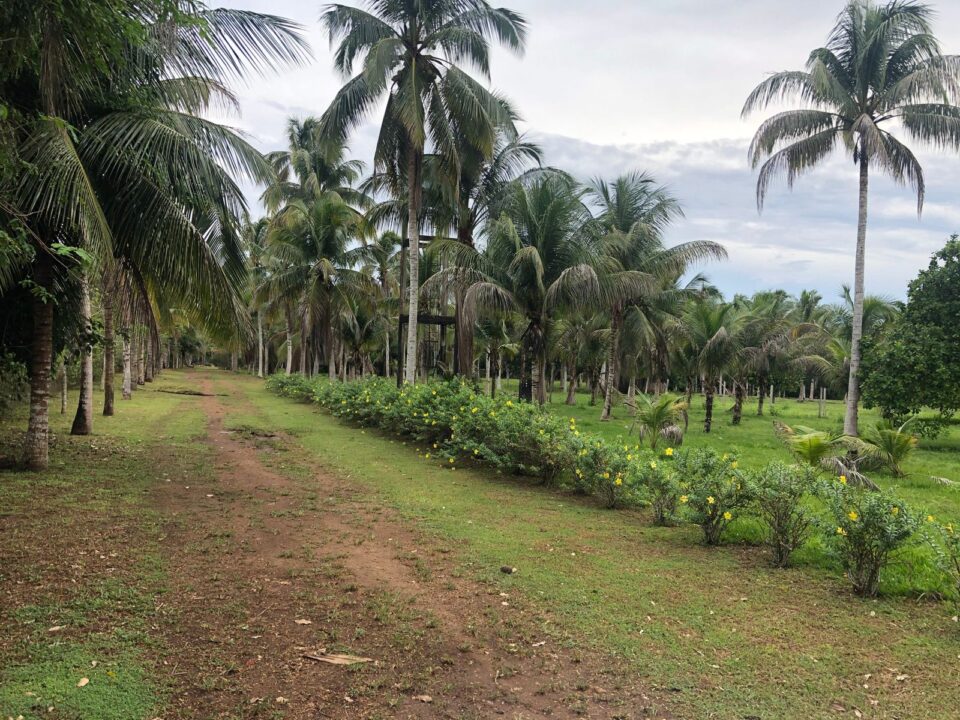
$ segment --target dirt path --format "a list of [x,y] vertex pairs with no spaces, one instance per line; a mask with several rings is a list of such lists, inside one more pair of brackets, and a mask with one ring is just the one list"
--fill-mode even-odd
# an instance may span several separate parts
[[[460,576],[448,548],[422,536],[349,483],[326,472],[291,439],[226,429],[227,408],[217,395],[198,399],[206,417],[215,473],[190,485],[172,482],[159,489],[157,500],[169,520],[166,540],[172,586],[168,645],[180,650],[164,660],[173,687],[168,718],[352,718],[371,717],[446,718],[649,717],[647,697],[616,678],[607,663],[539,636],[536,607]],[[375,662],[348,667],[331,665],[303,657],[324,650],[372,657]],[[241,387],[227,380],[217,384],[231,395],[231,408],[246,403]],[[208,377],[201,386],[208,393],[214,388]]]

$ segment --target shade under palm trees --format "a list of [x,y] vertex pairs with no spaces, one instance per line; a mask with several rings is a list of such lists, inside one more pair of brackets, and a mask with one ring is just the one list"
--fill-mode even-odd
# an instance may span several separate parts
[[824,161],[840,145],[859,168],[859,197],[850,360],[844,432],[857,435],[860,353],[863,324],[864,269],[869,171],[872,167],[913,188],[921,211],[924,197],[924,174],[912,151],[889,131],[895,125],[912,140],[960,150],[960,108],[955,104],[960,93],[960,57],[943,55],[930,25],[932,11],[924,4],[894,0],[881,5],[865,0],[852,0],[841,12],[825,46],[811,52],[805,70],[776,73],[756,87],[745,102],[743,114],[791,99],[804,103],[805,108],[780,112],[763,122],[754,137],[748,154],[754,167],[761,164],[757,184],[757,201],[761,207],[772,178],[784,174],[790,187],[799,175]]

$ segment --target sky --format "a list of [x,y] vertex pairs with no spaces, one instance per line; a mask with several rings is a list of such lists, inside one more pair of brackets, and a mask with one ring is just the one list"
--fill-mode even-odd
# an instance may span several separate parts
[[[764,113],[741,119],[740,112],[747,94],[772,71],[801,69],[811,49],[823,45],[843,2],[833,0],[493,0],[525,15],[530,30],[523,57],[496,49],[491,62],[491,85],[510,99],[522,116],[521,130],[544,149],[545,164],[559,167],[582,179],[614,176],[632,170],[646,170],[680,199],[686,215],[668,230],[667,244],[710,239],[724,244],[730,258],[701,268],[727,296],[781,287],[792,293],[815,288],[828,302],[837,298],[842,283],[852,283],[857,211],[857,171],[851,160],[841,154],[799,179],[791,191],[782,180],[774,185],[760,214],[756,206],[755,177],[746,157],[749,141]],[[867,293],[905,298],[906,285],[952,233],[960,231],[960,155],[913,145],[926,173],[926,200],[921,218],[911,191],[875,174],[871,180],[866,270]],[[333,68],[331,47],[319,23],[323,3],[300,0],[222,0],[222,5],[282,15],[301,23],[314,52],[313,62],[237,87],[242,113],[226,121],[246,134],[263,151],[284,148],[286,118],[322,114],[343,80]],[[935,1],[934,30],[945,53],[960,54],[960,1]],[[351,139],[351,155],[371,164],[378,120],[375,112]],[[252,206],[258,193],[250,187]]]

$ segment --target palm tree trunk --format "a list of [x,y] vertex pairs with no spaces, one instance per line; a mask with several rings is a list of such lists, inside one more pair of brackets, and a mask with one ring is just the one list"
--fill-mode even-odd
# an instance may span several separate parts
[[115,353],[114,322],[114,293],[112,280],[108,278],[104,283],[102,301],[103,308],[104,358],[103,387],[104,397],[103,416],[112,416],[114,412]]
[[153,334],[152,329],[148,327],[145,332],[144,345],[144,362],[143,367],[144,383],[153,381],[153,370],[154,366],[153,359],[154,355],[153,338]]
[[577,383],[576,368],[574,363],[571,363],[567,373],[568,379],[567,392],[565,404],[574,406],[576,403],[576,391]]
[[81,271],[80,287],[81,295],[81,316],[83,331],[80,366],[80,389],[77,409],[70,433],[72,435],[87,435],[92,432],[93,412],[93,360],[92,327],[89,281],[86,271]]
[[715,390],[713,382],[704,384],[705,406],[704,432],[709,433],[711,429],[714,400],[714,394]]
[[619,383],[619,343],[620,329],[622,322],[622,312],[618,304],[611,309],[610,343],[605,378],[605,393],[603,409],[601,415],[601,421],[609,421],[612,411],[613,394]]
[[390,337],[389,330],[385,330],[384,347],[384,377],[389,378],[391,374],[390,371]]
[[859,380],[859,369],[861,358],[861,343],[863,323],[865,247],[867,220],[868,182],[868,161],[865,155],[860,159],[859,188],[859,201],[858,224],[855,263],[854,298],[853,309],[850,362],[845,416],[844,421],[844,434],[851,436],[858,436],[858,404],[860,395]]
[[741,424],[742,412],[742,408],[745,395],[745,388],[743,383],[737,380],[734,380],[734,389],[735,401],[733,409],[732,424],[737,425]]
[[49,294],[52,289],[52,269],[49,256],[42,248],[37,254],[34,271],[34,282],[40,291],[33,296],[33,330],[31,342],[31,372],[30,411],[27,434],[25,440],[25,462],[28,468],[34,470],[46,469],[49,461],[48,446],[49,425],[48,404],[53,348],[53,299]]
[[328,379],[334,382],[337,378],[337,350],[335,340],[332,331],[331,331],[327,354],[328,358]]
[[761,378],[758,383],[758,401],[757,416],[763,416],[763,410],[766,393],[766,387],[767,387],[765,378]]
[[404,377],[404,381],[409,384],[414,384],[416,380],[417,358],[419,279],[419,205],[421,186],[422,149],[411,147],[408,151],[408,226],[407,235],[408,239],[409,269],[408,317]]
[[293,360],[293,353],[291,327],[289,312],[285,319],[285,331],[286,357],[285,374],[289,376],[292,372]]
[[500,378],[500,356],[499,349],[493,349],[490,354],[490,363],[491,361],[490,373],[493,379],[490,384],[490,395],[493,399],[500,387],[499,376]]
[[136,348],[136,360],[137,364],[136,375],[136,386],[144,385],[144,359],[145,349],[144,345],[143,330],[136,332],[137,343]]
[[129,325],[122,331],[122,361],[123,365],[122,388],[122,400],[130,400],[132,396],[132,353],[130,332]]
[[263,334],[262,315],[258,310],[257,315],[258,350],[257,363],[257,375],[260,379],[264,377],[264,349]]

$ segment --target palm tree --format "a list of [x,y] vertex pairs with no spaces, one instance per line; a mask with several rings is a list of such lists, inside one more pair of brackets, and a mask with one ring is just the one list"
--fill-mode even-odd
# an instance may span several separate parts
[[648,442],[651,449],[655,450],[659,440],[665,435],[675,435],[680,432],[676,424],[687,408],[687,404],[678,398],[665,394],[653,399],[644,396],[637,409],[635,421],[639,427],[640,437]]
[[600,290],[595,239],[589,233],[592,218],[581,200],[581,194],[567,176],[548,172],[525,182],[515,182],[503,200],[501,217],[490,230],[487,249],[482,253],[458,243],[456,262],[465,275],[475,279],[466,294],[465,307],[470,322],[479,311],[518,312],[528,324],[521,339],[521,366],[520,399],[535,399],[541,406],[546,400],[545,374],[549,325],[557,318],[560,309],[596,297]]
[[702,380],[705,404],[704,432],[709,433],[712,425],[714,396],[720,376],[726,369],[737,350],[735,330],[733,326],[734,306],[723,302],[695,301],[690,304],[684,316],[683,325],[691,353],[695,359],[695,367]]
[[960,149],[960,109],[953,100],[960,94],[960,57],[943,55],[929,25],[932,11],[924,4],[894,0],[878,6],[867,0],[851,0],[840,14],[825,46],[812,51],[805,70],[776,73],[757,86],[745,101],[743,115],[792,97],[802,101],[808,108],[780,112],[763,122],[754,137],[748,154],[754,167],[763,162],[757,181],[757,207],[761,207],[772,177],[785,173],[789,186],[805,171],[820,163],[841,143],[859,169],[859,204],[856,246],[850,365],[844,431],[850,436],[858,433],[859,376],[863,322],[864,270],[869,169],[871,165],[901,183],[909,183],[917,195],[919,213],[924,199],[924,173],[913,153],[886,128],[897,124],[911,140]]
[[355,62],[362,57],[362,70],[341,88],[323,117],[324,137],[342,138],[374,108],[383,95],[387,96],[375,156],[375,170],[405,181],[408,207],[406,236],[410,247],[408,322],[405,382],[416,381],[420,211],[424,151],[429,142],[454,176],[459,174],[460,159],[457,152],[457,133],[463,133],[485,156],[492,154],[497,128],[513,121],[504,101],[462,70],[459,63],[467,63],[489,78],[489,39],[493,37],[516,53],[523,50],[526,24],[522,16],[509,10],[491,7],[485,0],[429,0],[413,3],[402,0],[369,0],[368,11],[340,4],[329,5],[322,16],[332,42],[340,40],[335,55],[335,67],[346,76],[352,76]]
[[62,9],[59,3],[27,3],[10,35],[28,39],[30,59],[14,75],[4,75],[0,93],[27,118],[17,129],[17,148],[26,170],[1,192],[27,221],[36,250],[31,410],[26,443],[26,463],[33,468],[45,468],[48,458],[47,385],[50,373],[54,295],[66,268],[51,248],[79,245],[104,270],[120,259],[137,270],[143,288],[165,307],[173,297],[188,300],[184,307],[198,322],[234,334],[245,318],[234,288],[244,269],[234,232],[246,203],[229,173],[245,173],[257,180],[267,179],[270,169],[259,154],[230,130],[201,117],[214,104],[236,104],[224,83],[250,70],[261,71],[304,58],[306,48],[293,25],[276,17],[234,10],[209,10],[197,2],[170,21],[168,3],[118,2],[93,17]]
[[[598,220],[607,234],[603,241],[604,252],[610,263],[605,279],[618,287],[611,288],[612,303],[609,308],[611,332],[605,376],[605,395],[601,420],[610,420],[614,393],[620,381],[621,341],[625,311],[632,305],[643,305],[646,297],[658,294],[662,288],[664,279],[674,279],[684,274],[692,263],[709,258],[726,258],[726,251],[717,243],[706,241],[693,241],[667,248],[663,241],[663,233],[672,221],[684,215],[678,200],[646,173],[634,172],[620,176],[610,183],[596,178],[587,187],[587,200],[599,207]],[[631,287],[625,287],[623,271],[643,275],[645,283],[630,283]]]

